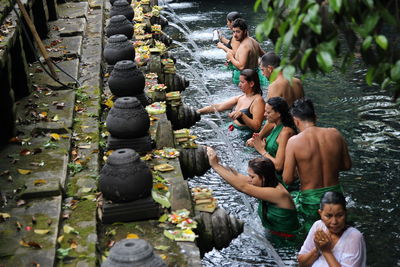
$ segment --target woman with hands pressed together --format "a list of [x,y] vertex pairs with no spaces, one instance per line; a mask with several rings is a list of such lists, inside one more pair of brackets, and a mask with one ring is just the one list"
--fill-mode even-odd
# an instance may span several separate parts
[[271,234],[281,237],[288,238],[295,237],[299,226],[297,215],[293,201],[288,191],[280,184],[275,175],[275,169],[273,164],[268,158],[256,158],[249,161],[248,168],[248,176],[241,174],[230,168],[225,167],[221,165],[215,151],[208,146],[207,150],[210,166],[226,181],[239,191],[256,198],[259,200],[258,213],[262,222],[264,227],[270,230]]
[[201,114],[211,113],[217,111],[223,111],[234,108],[232,112],[228,115],[233,121],[229,129],[232,130],[235,128],[242,130],[258,131],[260,129],[263,118],[263,112],[265,103],[263,99],[258,76],[254,70],[250,69],[246,69],[242,71],[241,70],[239,87],[244,94],[237,96],[231,98],[227,101],[198,109],[197,111]]
[[320,267],[325,266],[333,267],[337,266],[356,267],[362,267],[366,266],[366,250],[363,235],[356,229],[347,225],[346,221],[347,215],[346,206],[346,202],[343,194],[336,192],[327,192],[322,196],[319,213],[322,219],[315,222],[310,230],[298,256],[298,260],[301,267],[306,266]]

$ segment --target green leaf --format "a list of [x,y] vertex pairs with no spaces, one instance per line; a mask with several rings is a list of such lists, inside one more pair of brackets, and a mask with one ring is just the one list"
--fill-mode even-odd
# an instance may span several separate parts
[[399,81],[400,79],[400,61],[399,59],[396,63],[391,69],[390,73],[392,80],[397,81]]
[[381,89],[385,89],[391,82],[390,78],[387,77],[382,83],[381,85]]
[[367,36],[364,40],[362,44],[362,48],[363,50],[367,50],[371,45],[373,39],[372,36]]
[[374,0],[363,0],[364,3],[371,9],[375,8],[374,7]]
[[372,14],[368,16],[367,15],[365,22],[361,27],[363,33],[368,34],[372,31],[373,31],[377,24],[380,18],[379,14],[375,13]]
[[313,49],[312,48],[308,48],[305,52],[301,60],[300,66],[304,71],[305,67],[305,66],[309,57],[313,51]]
[[259,7],[262,2],[262,0],[257,0],[254,5],[253,8],[254,12],[257,12]]
[[267,36],[268,36],[272,29],[274,24],[275,18],[273,16],[269,16],[264,22],[263,25],[264,35]]
[[168,218],[168,214],[165,214],[165,213],[157,220],[160,222],[165,222]]
[[372,85],[373,80],[375,73],[375,68],[373,67],[369,67],[366,75],[366,81],[368,85]]
[[283,72],[284,77],[291,83],[293,77],[295,73],[295,69],[296,70],[294,66],[292,65],[288,65],[284,67]]
[[383,35],[379,35],[375,37],[375,40],[378,45],[384,50],[387,50],[388,46],[388,42],[387,38]]
[[281,67],[277,67],[279,68],[275,68],[272,73],[269,79],[269,80],[271,84],[274,80],[275,82],[275,80],[282,69]]
[[297,34],[302,24],[303,20],[305,16],[305,14],[301,14],[297,19],[297,20],[294,27],[294,35],[297,36]]
[[317,62],[320,68],[325,72],[329,72],[331,69],[333,65],[333,61],[332,57],[330,53],[326,51],[320,51],[317,55]]
[[342,3],[342,0],[329,0],[329,4],[333,9],[335,12],[339,13]]
[[169,208],[171,205],[167,196],[162,195],[156,191],[154,190],[152,190],[152,196],[154,200],[155,201],[161,205],[161,206],[165,208]]

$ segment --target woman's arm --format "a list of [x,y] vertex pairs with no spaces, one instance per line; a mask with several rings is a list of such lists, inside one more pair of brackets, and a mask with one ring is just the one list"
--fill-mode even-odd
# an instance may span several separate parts
[[231,98],[224,102],[215,104],[201,108],[196,111],[202,114],[212,113],[216,111],[222,111],[233,108],[237,103],[240,96],[238,96]]
[[320,254],[317,248],[313,248],[311,251],[305,254],[302,254],[298,255],[298,259],[299,265],[301,267],[308,267],[312,265],[320,256]]
[[211,147],[207,147],[207,153],[209,160],[210,166],[226,181],[236,189],[241,192],[259,199],[268,201],[272,203],[279,204],[284,196],[284,192],[278,189],[270,187],[259,187],[252,185],[248,183],[249,177],[239,173],[232,169],[228,169],[220,164],[215,152]]
[[302,267],[307,267],[312,265],[320,256],[319,250],[318,249],[315,245],[314,239],[316,230],[320,227],[322,222],[318,221],[313,224],[300,250],[298,257],[299,266]]
[[217,45],[217,47],[223,50],[227,53],[233,53],[233,50],[228,48],[226,45],[221,42],[218,42]]

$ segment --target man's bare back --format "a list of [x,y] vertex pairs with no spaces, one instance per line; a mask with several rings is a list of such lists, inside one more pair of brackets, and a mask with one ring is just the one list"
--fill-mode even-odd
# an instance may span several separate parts
[[333,128],[323,128],[312,126],[307,128],[297,135],[289,139],[286,150],[285,170],[283,176],[286,182],[291,183],[292,181],[285,179],[288,177],[294,177],[294,173],[289,173],[294,170],[293,166],[296,167],[300,178],[301,190],[321,188],[339,184],[339,171],[346,170],[351,167],[351,161],[348,152],[347,146],[344,139],[339,132],[339,131]]
[[268,88],[267,100],[268,99],[274,97],[280,97],[284,98],[287,102],[289,106],[292,106],[295,100],[299,99],[304,97],[304,92],[302,84],[300,79],[296,78],[292,78],[292,86],[289,82],[283,75],[284,74],[280,73],[275,81],[270,84]]

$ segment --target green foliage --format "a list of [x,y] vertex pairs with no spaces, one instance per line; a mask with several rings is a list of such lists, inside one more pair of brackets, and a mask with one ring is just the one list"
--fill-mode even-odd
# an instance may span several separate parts
[[372,0],[256,0],[254,7],[255,11],[265,14],[265,20],[257,26],[256,35],[258,39],[270,38],[275,46],[275,51],[281,55],[281,68],[284,72],[285,77],[290,78],[297,70],[303,73],[312,72],[328,73],[335,67],[345,72],[355,56],[361,56],[368,69],[365,77],[367,84],[378,84],[383,88],[394,89],[396,98],[400,93],[400,1]]

